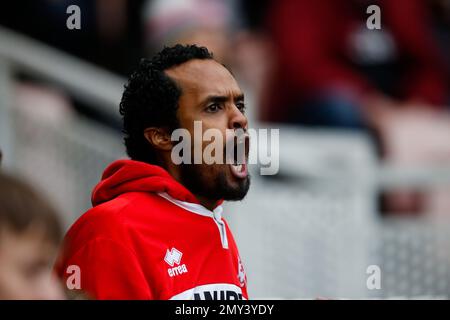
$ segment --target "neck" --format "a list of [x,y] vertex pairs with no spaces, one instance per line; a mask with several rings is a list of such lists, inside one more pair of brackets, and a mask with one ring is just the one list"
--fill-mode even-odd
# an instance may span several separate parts
[[[163,161],[160,165],[177,181],[182,184],[180,172],[178,167],[167,161]],[[212,212],[215,207],[218,200],[210,199],[197,194],[194,194],[195,198],[196,197],[200,204]]]
[[208,209],[208,210],[213,211],[216,206],[217,200],[213,200],[209,199],[206,198],[198,195],[195,195],[198,200],[202,206],[203,206]]

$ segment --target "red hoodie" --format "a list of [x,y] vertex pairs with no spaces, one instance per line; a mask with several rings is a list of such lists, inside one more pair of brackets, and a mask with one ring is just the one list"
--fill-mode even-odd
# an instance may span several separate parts
[[93,208],[89,210],[76,221],[66,235],[63,248],[55,268],[59,276],[64,279],[72,278],[73,266],[78,266],[80,271],[81,289],[97,299],[248,299],[245,274],[234,239],[226,222],[221,216],[223,207],[219,204],[212,212],[200,204],[193,194],[171,177],[165,170],[160,167],[132,160],[120,160],[112,163],[105,171],[100,182],[95,188],[92,195]]

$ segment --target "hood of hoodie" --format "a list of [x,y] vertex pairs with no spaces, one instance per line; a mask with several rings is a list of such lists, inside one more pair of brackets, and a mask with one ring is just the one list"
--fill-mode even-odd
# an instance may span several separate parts
[[108,166],[103,173],[102,178],[93,191],[91,200],[94,207],[102,203],[113,199],[122,194],[129,192],[141,192],[160,193],[165,192],[173,198],[181,201],[199,204],[198,200],[191,192],[178,182],[162,167],[132,160],[117,160]]

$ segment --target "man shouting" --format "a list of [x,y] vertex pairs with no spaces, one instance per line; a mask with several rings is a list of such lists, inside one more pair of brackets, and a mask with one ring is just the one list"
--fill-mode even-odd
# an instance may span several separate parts
[[[71,289],[81,289],[95,299],[248,299],[245,273],[236,244],[226,222],[222,217],[222,200],[243,200],[249,188],[250,180],[247,169],[248,153],[247,120],[245,114],[244,96],[233,76],[228,69],[213,59],[212,55],[205,47],[177,45],[165,48],[151,59],[143,59],[138,68],[131,76],[125,88],[120,106],[126,150],[131,160],[117,160],[107,167],[92,194],[92,208],[79,218],[67,233],[62,251],[55,267],[59,275]],[[176,143],[172,137],[174,130],[184,129],[192,138],[191,149],[186,148],[181,151],[183,158],[194,159],[194,146],[200,146],[203,151],[209,142],[194,134],[194,127],[200,122],[203,130],[213,129],[222,135],[223,149],[231,142],[245,141],[244,157],[233,156],[231,161],[191,161],[180,163],[173,160]],[[228,134],[231,130],[244,132],[243,139]]]

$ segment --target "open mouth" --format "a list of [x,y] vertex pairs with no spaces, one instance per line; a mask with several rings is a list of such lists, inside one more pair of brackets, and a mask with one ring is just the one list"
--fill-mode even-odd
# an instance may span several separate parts
[[246,178],[248,174],[247,165],[246,163],[237,165],[234,164],[230,165],[230,168],[233,175],[238,178],[242,179]]
[[227,163],[229,164],[230,170],[233,176],[239,179],[245,179],[248,175],[248,164],[249,142],[249,138],[248,134],[244,134],[235,138],[231,142],[233,145],[233,155],[228,157]]

